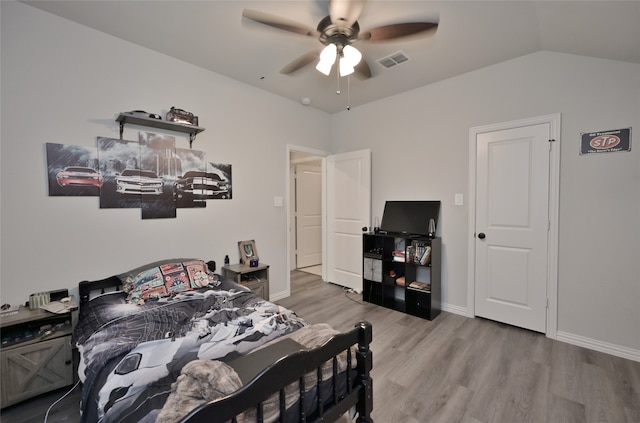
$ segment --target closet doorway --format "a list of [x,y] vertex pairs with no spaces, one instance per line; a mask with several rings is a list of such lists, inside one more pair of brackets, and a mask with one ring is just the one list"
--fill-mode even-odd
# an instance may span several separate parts
[[555,339],[557,323],[557,261],[559,200],[560,114],[553,114],[474,128],[470,128],[470,188],[469,227],[473,229],[475,240],[469,247],[469,303],[473,315],[543,333]]
[[289,207],[290,235],[289,246],[290,270],[298,270],[322,277],[324,225],[323,202],[324,156],[314,153],[296,150],[289,150],[289,178],[290,186]]

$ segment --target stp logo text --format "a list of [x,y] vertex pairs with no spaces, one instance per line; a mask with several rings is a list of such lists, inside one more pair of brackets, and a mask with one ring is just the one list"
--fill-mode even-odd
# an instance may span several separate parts
[[607,149],[612,148],[616,146],[620,143],[620,138],[614,135],[606,135],[602,136],[599,136],[591,140],[589,144],[592,148],[599,149]]

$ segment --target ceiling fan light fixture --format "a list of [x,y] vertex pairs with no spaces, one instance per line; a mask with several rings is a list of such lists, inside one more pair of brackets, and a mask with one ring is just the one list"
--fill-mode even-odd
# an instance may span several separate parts
[[335,61],[337,56],[337,48],[335,44],[328,44],[322,51],[320,55],[320,60],[315,68],[322,73],[328,76]]
[[343,49],[343,55],[342,59],[347,61],[353,68],[361,61],[362,55],[356,48],[350,45],[346,45]]
[[341,77],[346,76],[351,74],[355,71],[354,67],[348,60],[343,57],[344,58],[340,58],[339,65],[339,69],[340,75]]
[[339,66],[340,72],[340,76],[346,76],[352,74],[355,70],[355,66],[361,61],[362,55],[357,49],[349,45],[347,45],[342,48],[342,54],[340,58]]
[[327,76],[330,74],[333,65],[332,63],[324,62],[320,61],[316,67],[317,70]]

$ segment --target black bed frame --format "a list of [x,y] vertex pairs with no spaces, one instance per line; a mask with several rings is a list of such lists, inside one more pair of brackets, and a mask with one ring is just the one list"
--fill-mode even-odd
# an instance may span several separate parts
[[[360,322],[351,331],[334,336],[322,346],[309,350],[299,350],[277,360],[259,372],[253,380],[231,395],[207,403],[194,410],[183,419],[180,423],[220,423],[230,421],[235,422],[235,416],[246,410],[256,408],[257,423],[262,423],[262,402],[275,392],[280,394],[280,422],[284,423],[286,414],[284,399],[284,387],[292,383],[299,382],[299,401],[303,401],[305,394],[304,375],[320,369],[326,361],[333,360],[333,396],[327,405],[325,399],[318,395],[316,412],[311,416],[306,416],[301,408],[299,417],[295,422],[333,422],[354,407],[358,415],[356,422],[361,423],[374,422],[370,416],[372,409],[372,380],[369,373],[372,367],[372,353],[369,347],[372,337],[372,326],[367,322]],[[350,347],[357,344],[359,348],[356,354],[357,370],[355,380],[347,371],[347,393],[340,397],[335,389],[337,377],[337,355],[344,351],[348,351],[348,368],[351,368],[351,360]]]
[[[298,418],[293,422],[333,422],[350,410],[355,409],[358,423],[372,423],[373,393],[371,373],[372,365],[372,352],[369,347],[372,340],[372,325],[364,320],[356,324],[352,330],[334,336],[321,346],[313,349],[304,349],[296,348],[286,355],[274,357],[274,352],[280,354],[277,343],[264,348],[258,360],[263,360],[258,367],[253,359],[247,378],[247,368],[243,369],[244,373],[243,378],[251,381],[234,393],[202,405],[188,414],[180,423],[222,423],[230,421],[236,423],[236,416],[249,409],[256,409],[257,423],[263,423],[263,409],[262,402],[275,393],[279,393],[280,403],[280,423],[287,423],[285,408],[284,388],[292,383],[299,382],[299,403],[301,404],[305,396],[304,375],[310,372],[317,371],[320,375],[322,366],[327,361],[333,362],[332,391],[332,398],[323,398],[318,385],[316,410],[312,416],[306,416],[302,406]],[[112,276],[105,279],[94,281],[84,281],[79,283],[80,306],[89,300],[91,293],[112,291],[120,289],[122,282],[117,276]],[[357,345],[355,375],[351,372],[346,372],[346,393],[340,395],[337,390],[337,357],[341,352],[347,351],[347,368],[352,369],[352,360],[351,347]],[[208,267],[215,272],[215,262],[209,261]]]

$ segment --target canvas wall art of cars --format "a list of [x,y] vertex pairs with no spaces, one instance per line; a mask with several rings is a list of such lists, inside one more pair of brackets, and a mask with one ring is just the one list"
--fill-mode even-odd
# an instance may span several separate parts
[[176,181],[174,186],[176,198],[180,200],[185,199],[192,199],[192,201],[203,201],[207,199],[223,198],[227,198],[229,191],[229,181],[223,178],[217,173],[198,171],[188,171]]
[[103,183],[103,179],[99,172],[92,168],[76,166],[68,166],[56,174],[56,181],[61,187],[72,186],[86,186],[101,187]]
[[104,175],[100,170],[97,157],[97,149],[93,147],[68,145],[55,143],[46,143],[47,175],[49,196],[98,196],[104,183]]
[[116,192],[122,194],[145,194],[158,195],[162,194],[163,188],[163,179],[157,176],[155,172],[147,170],[133,169],[126,169],[116,176]]

